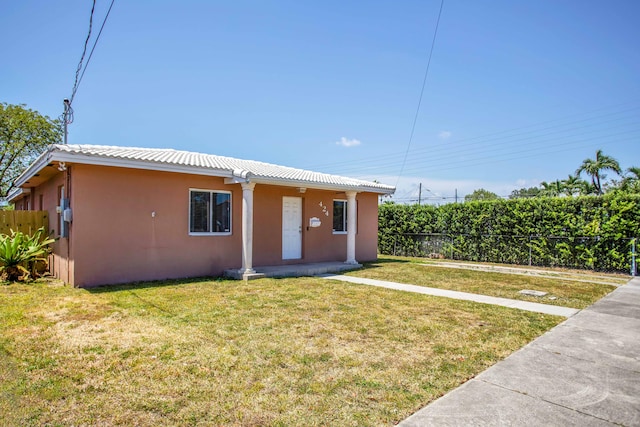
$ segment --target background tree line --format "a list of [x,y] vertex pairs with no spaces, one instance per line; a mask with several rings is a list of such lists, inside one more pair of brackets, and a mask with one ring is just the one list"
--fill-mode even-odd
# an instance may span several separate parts
[[[600,195],[612,192],[622,192],[636,194],[640,194],[640,167],[631,167],[623,171],[618,161],[610,156],[603,154],[602,150],[597,150],[594,158],[586,158],[573,174],[569,174],[566,179],[558,179],[548,182],[544,181],[537,187],[521,188],[511,192],[509,199],[541,197]],[[493,200],[501,198],[496,194],[484,189],[477,189],[472,193],[465,196],[465,201],[484,200]],[[612,172],[617,176],[613,179],[607,180],[606,172]],[[581,177],[586,176],[587,180]]]

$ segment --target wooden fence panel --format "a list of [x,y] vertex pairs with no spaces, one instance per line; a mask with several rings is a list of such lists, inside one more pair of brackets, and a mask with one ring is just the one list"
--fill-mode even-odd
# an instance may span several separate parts
[[48,225],[49,227],[48,212],[46,211],[24,211],[20,210],[8,211],[0,210],[0,234],[10,234],[12,230],[17,231],[21,231],[26,234],[32,234],[41,227],[45,227],[46,235],[49,233]]

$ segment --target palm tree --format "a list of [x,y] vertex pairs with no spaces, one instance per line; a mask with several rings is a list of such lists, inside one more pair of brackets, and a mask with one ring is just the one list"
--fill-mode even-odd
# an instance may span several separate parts
[[625,191],[640,192],[640,167],[629,167],[626,171],[626,173],[622,180],[621,185],[621,189]]
[[592,195],[597,194],[597,190],[594,185],[589,182],[581,179],[578,185],[578,194],[582,196],[585,195]]
[[568,179],[564,180],[563,181],[565,195],[572,196],[577,193],[579,194],[584,181],[579,178],[579,176],[572,175],[568,175]]
[[558,180],[548,183],[544,181],[540,184],[542,188],[541,195],[549,197],[556,197],[560,195],[564,190],[563,181]]
[[584,172],[589,175],[598,195],[603,194],[601,182],[602,175],[602,171],[607,170],[611,170],[620,175],[622,171],[618,162],[612,157],[603,154],[601,150],[597,150],[595,159],[585,159],[580,167],[576,171],[576,175],[579,175]]

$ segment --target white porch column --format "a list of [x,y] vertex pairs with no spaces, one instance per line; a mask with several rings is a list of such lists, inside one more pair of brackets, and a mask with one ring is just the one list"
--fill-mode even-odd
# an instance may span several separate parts
[[347,264],[357,264],[355,255],[356,243],[356,231],[357,215],[356,196],[357,192],[353,191],[346,192],[347,200],[347,258],[345,262]]
[[241,184],[243,192],[242,213],[242,267],[239,273],[244,274],[256,273],[252,266],[253,234],[253,191],[256,183],[247,183],[249,182]]

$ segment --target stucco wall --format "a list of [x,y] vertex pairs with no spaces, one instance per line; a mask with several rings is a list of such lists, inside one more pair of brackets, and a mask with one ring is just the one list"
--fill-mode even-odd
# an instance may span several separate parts
[[357,195],[358,211],[358,226],[356,240],[356,258],[359,262],[370,261],[374,261],[377,259],[378,219],[378,195],[370,193],[361,193]]
[[[68,239],[58,239],[60,230],[59,219],[56,208],[59,204],[58,195],[58,187],[63,185],[67,188],[65,174],[61,172],[55,175],[55,176],[36,188],[32,189],[31,195],[32,199],[30,205],[32,210],[46,210],[49,214],[49,230],[52,237],[58,238],[52,246],[53,248],[49,261],[49,269],[52,275],[68,283],[73,283],[73,270],[70,266],[69,258],[70,252],[69,250]],[[42,200],[42,207],[40,207],[40,200]]]
[[[120,168],[80,165],[74,165],[73,170],[74,185],[72,195],[73,219],[72,250],[75,263],[75,286],[82,286],[159,279],[218,275],[228,268],[238,268],[241,264],[241,229],[239,221],[242,199],[240,185],[225,185],[222,178]],[[232,235],[198,236],[189,235],[189,188],[232,191]]]
[[[241,268],[242,204],[242,190],[239,184],[225,185],[223,178],[111,167],[73,164],[69,168],[71,175],[71,207],[74,213],[69,239],[61,239],[56,244],[52,268],[55,275],[68,282],[81,287],[161,279],[221,275],[225,269]],[[253,266],[346,260],[346,235],[332,233],[333,199],[347,199],[344,193],[309,189],[302,193],[295,188],[256,184],[254,192],[254,235]],[[232,235],[189,236],[189,188],[232,192]],[[357,197],[358,209],[358,227],[356,239],[356,260],[361,261],[375,260],[377,255],[377,194],[359,193]],[[284,196],[302,198],[302,259],[282,261],[282,200]],[[39,194],[43,194],[43,208],[50,212],[50,228],[59,232],[56,211],[58,186],[65,182],[65,174],[61,173],[34,190],[34,200],[39,200]],[[308,228],[310,217],[317,217],[323,222],[319,228]],[[67,251],[70,256],[71,270],[67,269]]]

